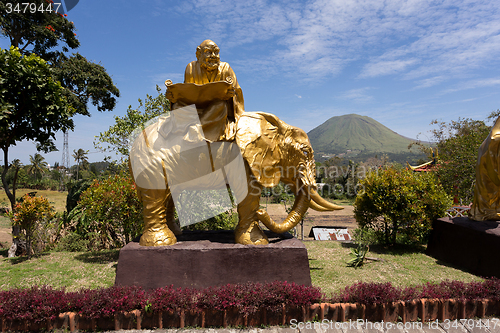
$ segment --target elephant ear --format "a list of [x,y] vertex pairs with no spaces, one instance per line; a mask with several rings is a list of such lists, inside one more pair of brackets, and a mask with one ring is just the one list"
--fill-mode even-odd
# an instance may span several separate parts
[[282,156],[281,145],[283,123],[274,115],[262,112],[245,112],[238,120],[236,136],[236,142],[240,148],[242,155],[249,165],[252,173],[261,185],[265,187],[272,187],[278,185],[281,177],[281,170],[280,165]]

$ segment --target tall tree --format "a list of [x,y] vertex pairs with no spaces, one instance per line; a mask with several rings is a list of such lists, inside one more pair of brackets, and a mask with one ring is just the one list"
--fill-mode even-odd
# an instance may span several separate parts
[[160,87],[156,86],[158,96],[154,97],[148,94],[144,102],[138,98],[139,108],[133,109],[131,105],[127,108],[127,113],[122,117],[114,116],[115,124],[111,126],[108,130],[98,135],[94,145],[97,149],[107,152],[113,152],[118,155],[123,159],[128,158],[129,148],[130,143],[129,139],[134,130],[142,129],[147,122],[170,110],[170,102],[161,91]]
[[5,90],[3,103],[10,106],[0,111],[0,147],[3,152],[4,167],[1,176],[2,184],[13,209],[15,204],[15,197],[10,191],[6,177],[9,168],[8,155],[9,149],[18,142],[26,140],[36,141],[38,150],[48,152],[55,149],[54,141],[56,132],[60,130],[64,131],[73,128],[73,122],[71,118],[72,112],[66,101],[64,90],[59,83],[53,79],[49,65],[42,59],[35,55],[23,56],[16,47],[9,50],[0,49],[0,75],[3,79],[2,86]]
[[[37,149],[46,152],[56,150],[53,140],[57,131],[73,130],[74,125],[71,117],[76,114],[89,115],[88,106],[90,101],[99,111],[112,110],[116,103],[115,97],[119,97],[119,92],[102,66],[88,61],[80,54],[66,55],[69,50],[77,48],[80,44],[75,33],[74,24],[64,15],[54,12],[53,1],[45,0],[33,0],[28,3],[18,0],[0,1],[0,32],[9,39],[12,47],[10,51],[0,50],[0,77],[3,81],[0,90],[0,133],[8,133],[0,138],[0,146],[4,154],[4,169],[2,173],[2,183],[13,209],[15,200],[6,183],[5,176],[9,167],[7,151],[19,141],[32,140],[37,142]],[[14,229],[13,236],[17,237]]]
[[[20,141],[27,140],[36,141],[38,149],[46,152],[54,150],[55,133],[60,130],[73,129],[72,112],[64,96],[64,91],[59,82],[55,81],[51,75],[51,69],[45,61],[34,54],[23,57],[16,47],[9,50],[0,49],[0,76],[4,79],[1,87],[6,89],[3,98],[4,107],[0,107],[0,147],[3,152],[4,167],[1,176],[2,184],[5,192],[10,202],[13,211],[15,206],[15,194],[10,191],[6,176],[9,170],[8,153],[10,148]],[[20,228],[13,224],[13,244],[9,251],[9,257],[15,256],[19,241]]]
[[15,198],[17,181],[19,172],[23,166],[19,159],[14,159],[10,166],[14,173],[12,183],[12,194],[14,198]]
[[79,171],[80,163],[86,161],[88,161],[88,157],[86,155],[88,154],[88,150],[86,151],[80,148],[78,151],[74,150],[74,154],[72,156],[75,160],[77,163],[77,173],[76,178],[78,181],[79,177]]
[[483,121],[459,118],[457,121],[452,121],[449,123],[435,121],[432,123],[438,125],[437,129],[432,130],[432,134],[437,142],[438,156],[437,174],[446,192],[454,198],[455,203],[459,203],[459,199],[464,204],[469,204],[473,198],[474,188],[476,173],[475,171],[479,147],[488,135],[490,128]]
[[35,176],[35,181],[39,180],[38,179],[38,176],[43,174],[47,171],[47,167],[48,165],[44,158],[41,154],[37,153],[34,156],[32,155],[29,156],[30,160],[30,164],[28,168],[27,172]]

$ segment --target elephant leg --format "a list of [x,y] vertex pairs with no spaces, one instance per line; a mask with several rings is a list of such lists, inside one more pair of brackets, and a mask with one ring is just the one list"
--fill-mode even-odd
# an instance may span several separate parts
[[176,237],[166,224],[167,209],[166,202],[172,199],[168,189],[146,189],[137,187],[138,194],[143,204],[144,225],[143,234],[140,240],[140,245],[145,246],[163,246],[175,244],[177,241]]
[[179,225],[175,220],[174,216],[175,210],[174,202],[171,194],[169,192],[167,200],[166,201],[166,217],[167,225],[172,232],[177,236],[182,234],[182,231]]
[[240,244],[249,245],[247,244],[258,245],[265,245],[269,243],[268,239],[260,227],[257,212],[260,206],[260,202],[261,188],[256,181],[254,177],[247,173],[247,178],[252,186],[248,186],[248,195],[243,201],[238,204],[238,208],[239,222],[235,230],[235,242]]

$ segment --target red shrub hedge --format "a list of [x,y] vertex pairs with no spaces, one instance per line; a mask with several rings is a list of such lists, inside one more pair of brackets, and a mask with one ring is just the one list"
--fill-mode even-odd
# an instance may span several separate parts
[[347,287],[343,290],[333,296],[329,301],[333,303],[350,303],[371,304],[392,302],[401,300],[406,301],[423,298],[434,299],[449,299],[472,300],[485,299],[500,300],[500,279],[496,278],[491,278],[481,282],[477,281],[469,282],[456,281],[446,280],[439,283],[429,283],[419,286],[400,288],[393,286],[390,282],[384,283],[367,283],[359,282]]
[[66,294],[64,290],[55,290],[50,287],[45,286],[39,287],[36,286],[29,289],[14,289],[6,291],[0,291],[0,317],[11,320],[16,319],[25,319],[40,322],[47,318],[54,319],[62,312],[67,310]]
[[401,300],[405,301],[422,298],[456,299],[469,300],[485,299],[500,300],[500,279],[494,278],[479,282],[444,281],[436,284],[428,283],[420,286],[401,288],[396,287],[389,283],[365,283],[359,282],[347,287],[330,299],[325,299],[319,288],[278,281],[264,284],[252,283],[214,287],[199,290],[193,289],[175,289],[170,286],[147,292],[136,286],[106,288],[90,290],[84,289],[78,292],[66,292],[62,290],[55,290],[46,286],[0,291],[0,317],[8,320],[17,319],[26,319],[40,322],[47,318],[54,319],[61,313],[71,311],[93,319],[113,317],[115,313],[140,309],[155,312],[163,312],[184,310],[189,311],[198,311],[206,309],[224,310],[233,307],[238,309],[241,314],[252,314],[261,309],[277,312],[285,306],[299,307],[322,301],[334,303],[349,303],[372,304],[393,302]]

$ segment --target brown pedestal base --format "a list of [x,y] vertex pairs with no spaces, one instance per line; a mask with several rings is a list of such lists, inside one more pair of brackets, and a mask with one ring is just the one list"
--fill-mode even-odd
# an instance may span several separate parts
[[263,282],[282,281],[293,282],[303,285],[311,285],[308,257],[306,248],[299,240],[291,237],[284,239],[275,234],[267,233],[271,244],[260,246],[234,244],[234,233],[230,231],[210,231],[208,232],[186,232],[178,238],[178,243],[171,246],[151,247],[140,246],[138,242],[131,242],[120,250],[116,276],[115,285],[135,285],[140,286],[147,290],[172,285],[176,288],[180,287],[203,288],[228,284],[234,284],[250,282]]
[[480,276],[487,277],[495,276],[500,278],[500,223],[495,221],[473,221],[466,217],[458,217],[454,218],[441,218],[433,222],[433,227],[427,249],[427,254],[444,262],[452,264],[466,269],[472,273]]

